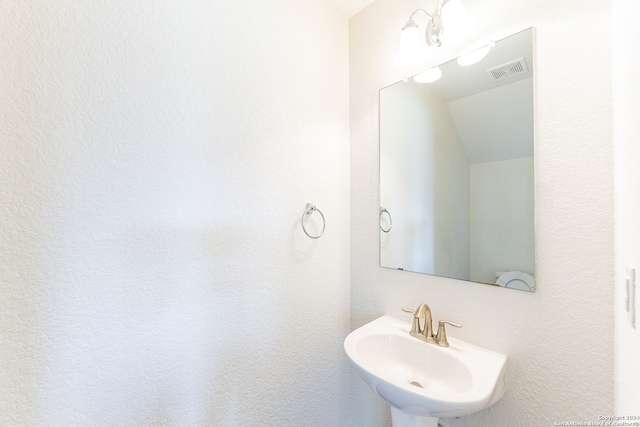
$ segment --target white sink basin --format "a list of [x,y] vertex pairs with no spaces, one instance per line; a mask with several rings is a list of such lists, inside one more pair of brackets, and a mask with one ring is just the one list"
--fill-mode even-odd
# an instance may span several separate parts
[[365,382],[383,399],[394,407],[411,416],[432,417],[451,417],[468,415],[488,407],[501,398],[505,390],[506,356],[448,337],[450,346],[446,348],[424,342],[409,335],[410,324],[388,316],[383,316],[348,334],[344,344],[346,353]]

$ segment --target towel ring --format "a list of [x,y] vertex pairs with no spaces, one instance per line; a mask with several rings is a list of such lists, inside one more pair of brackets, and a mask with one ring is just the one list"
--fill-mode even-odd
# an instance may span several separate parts
[[[312,239],[316,239],[320,238],[323,234],[325,230],[326,223],[325,218],[321,211],[313,205],[309,203],[307,203],[305,212],[303,213],[301,222],[303,230],[307,236]],[[305,226],[305,217],[310,215],[314,212],[318,212],[322,218],[322,229],[318,235],[316,236],[309,234]]]
[[[379,216],[380,222],[379,229],[385,233],[386,233],[390,232],[392,228],[392,218],[389,212],[386,208],[381,207]],[[388,229],[384,229],[382,226],[382,216],[385,212],[386,213],[389,219],[389,225]]]

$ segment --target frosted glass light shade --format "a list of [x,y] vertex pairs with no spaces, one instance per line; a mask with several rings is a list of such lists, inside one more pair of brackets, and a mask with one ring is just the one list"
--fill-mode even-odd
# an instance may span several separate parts
[[423,37],[414,21],[410,19],[403,29],[400,40],[398,51],[394,59],[394,64],[398,66],[410,66],[415,65],[423,59],[425,52],[426,44],[423,40]]
[[445,21],[449,21],[453,22],[464,18],[469,15],[466,9],[461,0],[448,0],[442,8],[441,13],[442,19]]
[[466,9],[461,0],[449,0],[443,7],[441,13],[442,21],[444,26],[444,30],[441,39],[443,43],[449,43],[461,41],[471,35],[477,26],[477,18],[469,14]]
[[437,66],[430,69],[420,73],[414,76],[414,81],[421,83],[430,83],[438,80],[442,75],[442,70]]
[[461,56],[457,59],[457,63],[462,66],[466,66],[474,64],[478,62],[484,58],[489,52],[491,48],[491,44]]

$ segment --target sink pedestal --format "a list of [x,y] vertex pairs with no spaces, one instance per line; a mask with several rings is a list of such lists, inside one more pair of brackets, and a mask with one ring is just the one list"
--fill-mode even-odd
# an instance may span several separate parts
[[438,427],[438,417],[432,417],[420,416],[408,414],[401,410],[392,406],[391,405],[392,423],[392,427]]

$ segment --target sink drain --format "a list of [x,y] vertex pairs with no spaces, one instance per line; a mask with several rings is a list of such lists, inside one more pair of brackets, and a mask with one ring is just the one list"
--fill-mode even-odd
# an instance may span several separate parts
[[418,387],[423,388],[423,387],[420,383],[416,381],[412,381],[411,383],[410,381],[410,384],[415,386]]

